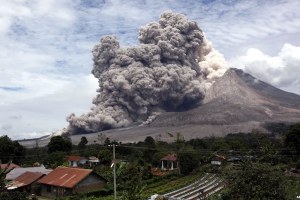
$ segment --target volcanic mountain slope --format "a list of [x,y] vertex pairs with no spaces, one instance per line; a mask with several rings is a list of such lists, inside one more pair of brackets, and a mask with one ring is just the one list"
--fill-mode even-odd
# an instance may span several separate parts
[[230,125],[248,122],[255,122],[259,123],[268,122],[291,122],[300,121],[300,96],[280,90],[270,85],[255,78],[249,74],[245,73],[241,70],[235,69],[229,69],[224,75],[224,76],[218,79],[206,93],[206,96],[202,104],[196,108],[185,112],[169,113],[165,113],[159,116],[150,126],[180,126],[190,124]]
[[[283,91],[257,79],[239,69],[229,69],[226,73],[213,84],[206,93],[206,96],[202,103],[193,109],[187,111],[177,112],[166,112],[161,114],[149,125],[138,125],[125,128],[108,130],[100,132],[113,139],[125,142],[143,141],[147,135],[166,141],[171,141],[172,139],[168,133],[175,133],[180,132],[186,139],[195,138],[200,138],[208,136],[223,136],[229,133],[250,132],[254,129],[264,129],[266,123],[277,123],[281,122],[288,123],[300,122],[300,96],[298,95]],[[89,140],[93,141],[99,133],[85,135]],[[73,135],[72,139],[75,143],[79,142],[82,135]]]

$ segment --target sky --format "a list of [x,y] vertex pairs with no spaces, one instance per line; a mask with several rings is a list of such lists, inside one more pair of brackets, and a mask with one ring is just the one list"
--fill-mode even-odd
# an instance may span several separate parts
[[196,21],[207,37],[213,44],[214,48],[224,55],[230,67],[240,68],[260,79],[286,91],[300,94],[300,1],[296,0],[189,0],[183,1],[175,0],[30,0],[0,0],[0,131],[0,135],[7,135],[13,139],[20,139],[38,137],[60,130],[67,126],[66,117],[71,113],[78,115],[87,112],[92,105],[92,99],[96,96],[97,80],[90,74],[93,64],[91,51],[104,35],[116,35],[122,46],[131,46],[139,44],[137,38],[140,27],[157,20],[162,12],[169,10],[186,15],[191,20]]

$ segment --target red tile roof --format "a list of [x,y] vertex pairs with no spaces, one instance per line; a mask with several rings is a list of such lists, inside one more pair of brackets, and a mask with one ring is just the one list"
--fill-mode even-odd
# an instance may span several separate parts
[[169,161],[176,161],[177,159],[176,155],[174,154],[170,154],[166,156],[160,159],[160,160]]
[[7,186],[8,188],[12,187],[16,188],[24,186],[29,185],[36,181],[43,176],[45,175],[43,173],[35,172],[27,172],[23,173],[23,174],[19,176]]
[[82,157],[80,156],[67,156],[67,160],[70,161],[78,161],[85,158]]
[[39,183],[56,186],[68,188],[72,188],[80,182],[86,177],[93,172],[92,170],[88,169],[75,168],[65,167],[58,167],[55,169],[46,176],[39,180],[38,183]]
[[[15,168],[19,168],[21,167],[13,163],[11,163],[8,168],[9,169]],[[8,164],[1,164],[1,169],[2,169],[6,168]]]

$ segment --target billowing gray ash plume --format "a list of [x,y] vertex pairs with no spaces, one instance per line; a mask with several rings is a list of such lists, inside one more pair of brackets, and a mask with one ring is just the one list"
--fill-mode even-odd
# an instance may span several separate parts
[[206,88],[209,87],[216,77],[222,76],[226,69],[226,64],[222,55],[215,51],[205,38],[202,31],[194,21],[190,21],[183,15],[170,12],[166,12],[162,14],[158,23],[154,22],[142,27],[139,33],[139,46],[127,48],[121,48],[115,36],[107,36],[102,38],[99,44],[96,45],[93,50],[93,56],[94,64],[92,73],[99,81],[98,95],[93,100],[94,105],[88,113],[80,116],[76,116],[72,113],[67,119],[69,126],[67,131],[72,134],[87,132],[95,132],[107,129],[127,126],[135,122],[148,123],[156,117],[160,112],[169,111],[178,111],[187,109],[199,104],[204,97]]

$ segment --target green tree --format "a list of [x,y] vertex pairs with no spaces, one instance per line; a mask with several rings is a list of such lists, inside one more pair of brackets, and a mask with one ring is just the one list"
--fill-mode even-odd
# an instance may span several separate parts
[[16,141],[13,141],[6,135],[0,137],[0,160],[4,163],[5,163],[11,160],[15,163],[19,164],[21,163],[21,159],[25,154],[25,148]]
[[221,152],[225,152],[229,150],[230,146],[225,142],[223,138],[216,138],[214,142],[212,143],[211,148],[211,149]]
[[155,139],[154,141],[153,137],[149,136],[147,136],[144,141],[145,145],[149,146],[150,147],[154,147],[155,145]]
[[110,137],[106,137],[106,139],[104,141],[104,145],[110,145],[111,143],[110,139],[108,138]]
[[101,149],[98,154],[98,157],[101,163],[101,164],[106,165],[110,165],[113,156],[111,151],[107,149]]
[[11,139],[6,135],[5,136],[1,136],[0,139],[0,154],[2,162],[6,163],[7,162],[10,160],[12,160],[13,156],[14,149],[14,145]]
[[268,164],[251,163],[250,161],[246,161],[246,162],[242,164],[241,169],[228,173],[227,178],[228,188],[228,192],[223,195],[223,199],[230,200],[249,200],[247,199],[256,200],[267,200],[271,199],[276,200],[286,200],[286,194],[285,181],[282,172],[274,169]]
[[184,161],[180,160],[184,157],[180,156],[179,156],[183,150],[185,146],[185,140],[183,135],[179,132],[177,132],[176,135],[174,143],[175,143],[176,151],[178,166],[178,170],[179,174],[183,173],[181,172],[181,168],[183,165]]
[[66,152],[70,152],[72,149],[72,145],[71,141],[68,140],[63,138],[62,136],[56,136],[52,137],[48,145],[48,153],[52,153],[57,151]]
[[276,152],[274,146],[271,142],[267,142],[269,143],[264,143],[263,146],[261,146],[260,150],[262,154],[259,159],[260,162],[265,162],[275,164],[279,161],[278,160],[276,154]]
[[26,150],[23,146],[18,143],[20,142],[15,141],[13,142],[14,148],[14,155],[15,157],[13,158],[13,162],[17,164],[21,164],[23,160],[23,158],[26,154]]
[[118,180],[120,183],[120,189],[121,187],[123,189],[122,193],[121,200],[141,200],[145,199],[142,195],[142,193],[145,187],[145,185],[142,180],[144,169],[143,167],[133,163],[129,164],[121,164],[119,168],[118,169]]
[[295,124],[297,125],[292,126],[290,130],[286,134],[284,143],[285,147],[288,152],[287,153],[291,154],[295,154],[299,155],[300,153],[300,124]]
[[43,163],[44,163],[50,167],[53,168],[55,168],[62,165],[66,162],[66,158],[67,154],[64,152],[56,151],[46,155],[43,161]]
[[197,168],[198,166],[199,161],[195,156],[190,153],[184,152],[180,152],[178,155],[178,160],[180,160],[179,165],[180,169],[180,173],[185,174],[185,175],[189,173],[193,170]]
[[82,139],[81,140],[78,145],[78,148],[81,150],[85,149],[86,145],[88,142],[87,138],[84,136],[80,138]]
[[153,157],[156,152],[157,152],[156,148],[155,141],[151,136],[147,136],[144,141],[144,143],[146,146],[146,147],[143,151],[143,155],[144,161],[148,162],[149,163],[153,163]]
[[187,143],[193,147],[195,149],[204,149],[208,148],[206,143],[205,143],[204,139],[203,139],[195,138],[197,139],[192,139],[187,142]]
[[176,148],[176,149],[178,152],[184,148],[185,144],[185,139],[183,135],[179,132],[176,133],[175,142],[174,140]]

